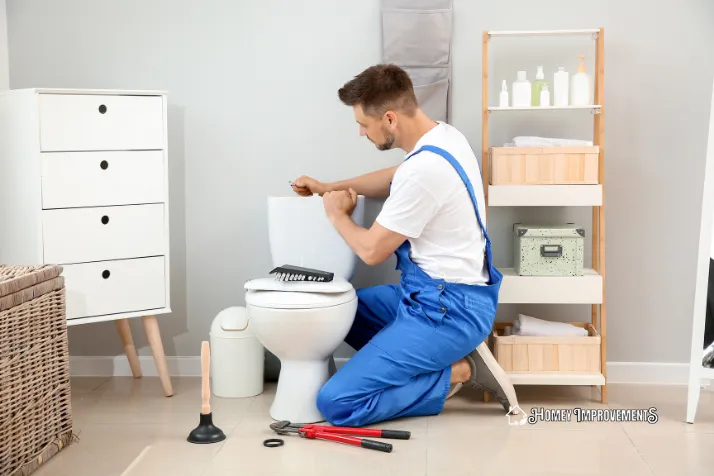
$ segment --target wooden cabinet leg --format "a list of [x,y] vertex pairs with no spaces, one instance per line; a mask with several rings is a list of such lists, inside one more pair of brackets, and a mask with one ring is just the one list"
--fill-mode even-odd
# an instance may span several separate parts
[[134,378],[140,378],[142,375],[140,363],[133,340],[128,319],[120,319],[115,321],[123,346],[126,355]]
[[142,321],[153,356],[159,377],[162,383],[165,394],[168,397],[173,395],[172,385],[168,371],[160,333],[157,320],[155,316],[143,316]]

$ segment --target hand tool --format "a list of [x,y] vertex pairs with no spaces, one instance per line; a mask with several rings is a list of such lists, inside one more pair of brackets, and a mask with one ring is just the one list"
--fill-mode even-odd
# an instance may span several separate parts
[[277,267],[270,271],[270,274],[275,274],[274,279],[278,281],[302,281],[325,282],[331,282],[334,277],[334,273],[316,269],[309,268],[286,264],[282,266]]
[[299,427],[305,429],[328,433],[373,437],[389,439],[401,439],[406,440],[410,439],[411,434],[409,431],[397,430],[391,430],[375,429],[348,427],[327,426],[311,424],[307,424]]
[[270,427],[279,434],[295,433],[302,437],[310,439],[321,439],[338,442],[375,450],[386,452],[391,452],[393,448],[391,444],[373,440],[358,438],[354,436],[370,436],[397,439],[409,439],[411,435],[409,431],[353,428],[346,427],[326,426],[310,424],[302,425],[293,425],[288,421],[281,421],[270,424]]
[[209,342],[203,340],[201,349],[202,367],[202,410],[200,415],[199,424],[189,435],[187,439],[190,443],[203,444],[216,443],[225,440],[226,437],[222,430],[216,427],[213,423],[211,410],[209,401],[210,397],[209,377],[210,365],[210,353]]

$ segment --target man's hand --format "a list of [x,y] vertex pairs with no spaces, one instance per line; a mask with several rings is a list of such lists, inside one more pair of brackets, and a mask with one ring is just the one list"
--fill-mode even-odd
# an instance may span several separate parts
[[305,196],[311,196],[315,194],[322,196],[329,190],[326,184],[307,176],[301,176],[292,183],[292,188],[298,195]]
[[330,220],[333,220],[341,215],[350,216],[356,207],[357,201],[357,193],[351,188],[347,191],[340,191],[328,192],[323,195],[323,202],[326,214]]

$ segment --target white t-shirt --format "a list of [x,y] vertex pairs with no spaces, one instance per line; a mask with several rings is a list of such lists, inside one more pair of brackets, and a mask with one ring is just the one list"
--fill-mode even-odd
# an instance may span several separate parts
[[[397,169],[394,175],[389,196],[376,220],[381,226],[408,237],[411,247],[411,260],[431,277],[457,283],[482,284],[488,282],[488,270],[484,267],[485,238],[479,225],[469,193],[455,168],[444,157],[428,151],[423,151],[402,163]],[[471,147],[464,135],[451,125],[440,122],[420,139],[411,153],[426,145],[433,145],[450,153],[460,164],[471,182],[477,202],[481,219],[485,226],[485,209],[483,187],[479,164]]]

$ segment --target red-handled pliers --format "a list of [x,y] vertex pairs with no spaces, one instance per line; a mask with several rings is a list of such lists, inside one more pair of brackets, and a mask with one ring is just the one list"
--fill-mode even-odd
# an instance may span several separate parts
[[368,429],[349,427],[325,426],[312,424],[300,425],[293,425],[288,421],[281,421],[270,424],[270,428],[280,434],[289,433],[296,433],[301,436],[310,439],[321,439],[338,442],[375,450],[386,452],[392,452],[392,445],[390,444],[368,439],[357,438],[354,436],[367,436],[390,439],[410,439],[411,434],[409,431],[395,430]]

